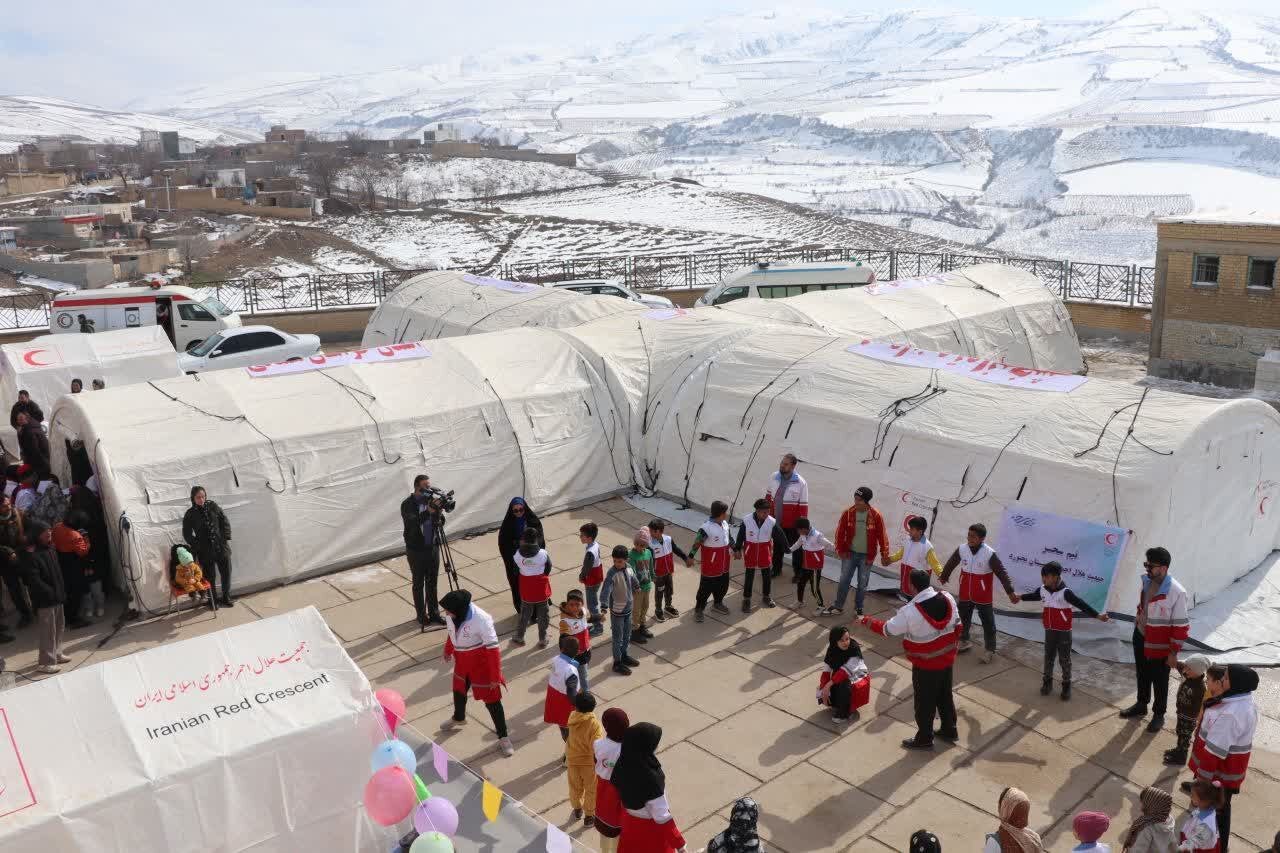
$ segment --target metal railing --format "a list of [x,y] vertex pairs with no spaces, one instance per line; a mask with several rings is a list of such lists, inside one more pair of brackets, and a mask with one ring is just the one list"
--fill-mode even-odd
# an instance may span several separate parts
[[[641,290],[702,288],[713,286],[740,268],[764,260],[789,260],[807,262],[860,262],[874,269],[878,280],[909,278],[953,271],[981,263],[1000,263],[1028,270],[1066,300],[1133,306],[1149,306],[1154,296],[1155,267],[1086,263],[1044,259],[892,250],[806,249],[777,251],[753,250],[732,253],[573,258],[559,261],[492,265],[475,271],[509,280],[544,283],[584,278],[611,278]],[[376,306],[401,283],[427,270],[394,270],[333,274],[320,274],[283,277],[252,277],[206,282],[199,286],[208,289],[233,311],[248,315],[277,311],[317,311]],[[0,330],[32,329],[49,326],[49,296],[30,293],[0,297]]]

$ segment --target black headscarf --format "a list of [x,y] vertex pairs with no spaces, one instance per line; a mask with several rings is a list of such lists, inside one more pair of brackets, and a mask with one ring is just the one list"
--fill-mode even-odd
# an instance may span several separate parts
[[764,849],[758,837],[757,825],[759,816],[759,807],[751,797],[743,797],[736,801],[732,809],[729,828],[713,838],[707,849],[707,853],[761,853]]
[[1209,707],[1229,697],[1247,694],[1255,691],[1259,685],[1260,680],[1257,672],[1247,666],[1239,664],[1229,664],[1226,669],[1231,687],[1220,696],[1206,699],[1204,707]]
[[464,619],[471,604],[472,596],[469,591],[460,589],[448,593],[439,600],[440,607],[450,614],[453,618],[455,626],[459,625]]
[[612,773],[611,779],[619,794],[622,804],[629,809],[641,809],[650,801],[665,794],[665,776],[656,754],[662,732],[661,728],[654,724],[645,722],[631,725],[623,736],[620,754]]
[[831,629],[829,636],[829,646],[823,661],[833,672],[844,666],[851,658],[863,656],[858,642],[851,638],[848,649],[841,649],[837,643],[849,630],[843,626],[836,626]]
[[911,836],[909,848],[910,853],[941,853],[942,848],[939,840],[935,834],[928,830],[923,829],[917,831]]
[[[506,513],[499,529],[498,540],[500,554],[505,557],[513,556],[519,546],[523,530],[533,527],[539,529],[539,541],[542,542],[541,527],[540,520],[526,501],[519,496],[510,501]],[[523,522],[512,511],[512,507],[519,503],[524,506]]]

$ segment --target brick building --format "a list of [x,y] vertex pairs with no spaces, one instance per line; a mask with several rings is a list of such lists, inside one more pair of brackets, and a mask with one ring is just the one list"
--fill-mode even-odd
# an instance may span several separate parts
[[1153,306],[1149,369],[1152,375],[1238,387],[1252,387],[1258,360],[1270,349],[1280,349],[1280,302],[1277,296],[1277,267],[1280,256],[1280,218],[1265,220],[1240,217],[1195,216],[1159,219],[1157,224],[1156,292]]

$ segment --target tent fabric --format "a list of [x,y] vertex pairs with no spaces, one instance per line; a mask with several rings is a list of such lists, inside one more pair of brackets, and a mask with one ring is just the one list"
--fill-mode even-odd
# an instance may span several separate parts
[[[984,264],[949,273],[840,290],[814,292],[784,299],[743,299],[694,311],[755,326],[765,322],[801,327],[834,336],[863,336],[874,340],[906,342],[924,349],[1000,359],[1012,364],[1067,373],[1083,372],[1084,362],[1071,318],[1060,298],[1030,272],[1006,265]],[[505,282],[513,289],[503,290],[494,280],[443,270],[420,275],[403,284],[372,314],[362,343],[368,347],[411,340],[443,338],[523,326],[569,329],[606,316],[652,316],[643,306],[614,297],[584,295],[561,289]]]
[[[367,562],[401,550],[396,504],[420,470],[459,494],[454,530],[481,529],[498,523],[511,495],[525,495],[541,510],[572,506],[631,488],[703,507],[720,498],[745,515],[783,452],[795,452],[810,484],[812,518],[830,536],[856,485],[870,485],[881,502],[911,496],[936,503],[930,535],[940,549],[954,547],[970,522],[983,521],[997,543],[1002,510],[1011,502],[1089,520],[1118,523],[1135,531],[1109,600],[1120,612],[1132,610],[1142,549],[1159,543],[1175,554],[1175,570],[1196,601],[1204,601],[1250,570],[1276,547],[1280,515],[1266,498],[1277,488],[1263,466],[1278,453],[1280,415],[1259,400],[1211,400],[1091,378],[1070,393],[995,385],[963,376],[871,359],[846,351],[860,341],[797,325],[788,330],[725,319],[721,311],[623,313],[556,330],[517,328],[432,342],[432,357],[412,362],[353,366],[260,380],[234,370],[64,399],[54,409],[55,455],[65,436],[95,447],[109,517],[131,519],[128,573],[142,577],[143,599],[154,605],[165,592],[160,572],[194,482],[205,486],[230,514],[243,583],[260,585]],[[1207,538],[1197,523],[1212,506],[1216,534]],[[145,427],[162,422],[170,426],[160,448]]]
[[[0,710],[0,850],[72,853],[173,853],[318,850],[386,853],[397,833],[371,823],[360,804],[373,747],[383,739],[382,715],[368,683],[314,607],[167,644],[6,691]],[[148,631],[144,624],[125,631]]]
[[519,327],[570,328],[598,318],[647,311],[644,305],[614,296],[580,294],[566,289],[504,281],[455,271],[433,271],[409,279],[389,295],[371,315],[361,344],[366,348],[401,342],[453,337]]
[[138,583],[136,593],[147,608],[163,607],[169,596],[164,568],[171,543],[178,542],[192,484],[201,484],[229,515],[238,589],[273,584],[390,555],[403,549],[397,506],[418,473],[429,473],[439,488],[457,489],[459,507],[450,523],[460,530],[487,524],[493,508],[521,494],[541,511],[616,492],[632,482],[624,427],[613,408],[607,384],[574,347],[554,333],[515,329],[503,333],[502,345],[477,337],[432,343],[430,356],[420,360],[347,366],[263,379],[235,369],[61,398],[50,419],[55,457],[65,453],[63,439],[80,438],[90,449],[109,519],[129,518],[129,531],[111,530],[125,581]]

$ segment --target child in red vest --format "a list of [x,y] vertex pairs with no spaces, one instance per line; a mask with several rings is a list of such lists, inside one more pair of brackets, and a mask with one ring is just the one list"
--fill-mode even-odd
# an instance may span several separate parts
[[968,652],[971,647],[969,639],[973,613],[977,609],[983,629],[985,649],[981,657],[981,663],[990,663],[996,650],[996,632],[993,599],[993,578],[999,579],[1011,603],[1017,603],[1019,598],[1013,590],[1012,583],[1000,559],[992,547],[984,543],[988,532],[984,524],[976,523],[968,528],[966,544],[959,546],[944,566],[940,580],[945,586],[955,568],[960,567],[959,607],[962,630],[959,652]]
[[1041,601],[1043,605],[1042,620],[1045,631],[1043,679],[1040,695],[1047,695],[1051,692],[1055,654],[1060,662],[1062,673],[1061,699],[1065,701],[1071,699],[1071,680],[1072,674],[1071,655],[1072,645],[1073,607],[1091,617],[1103,622],[1110,621],[1106,613],[1099,613],[1069,589],[1062,580],[1062,566],[1055,560],[1042,565],[1041,573],[1042,583],[1041,587],[1020,597],[1022,601]]
[[588,665],[591,659],[590,624],[585,614],[583,593],[579,590],[575,589],[568,592],[565,601],[560,604],[559,632],[561,637],[570,636],[578,642],[579,650],[575,658],[579,665],[581,682],[580,687],[582,691],[588,691]]
[[519,571],[518,589],[521,600],[521,609],[517,627],[511,641],[513,645],[521,646],[525,644],[524,636],[529,623],[536,620],[538,628],[538,648],[546,648],[548,644],[549,610],[551,599],[551,586],[549,576],[552,570],[552,564],[548,552],[538,545],[539,531],[535,528],[527,528],[522,535],[519,547],[512,559]]
[[584,584],[586,595],[586,602],[590,615],[590,632],[597,637],[603,633],[603,618],[599,602],[599,593],[605,574],[598,542],[598,527],[593,521],[580,526],[580,540],[585,546],[583,562],[579,575],[579,581]]
[[825,552],[828,547],[834,549],[834,545],[819,531],[813,528],[808,518],[801,517],[796,522],[797,538],[790,550],[802,549],[803,553],[802,567],[797,575],[797,611],[803,606],[806,585],[811,585],[817,606],[816,614],[824,610],[820,587],[820,581],[825,562]]
[[569,733],[568,724],[569,718],[574,709],[574,698],[580,690],[580,672],[576,657],[579,651],[577,640],[570,636],[561,636],[559,643],[560,652],[551,662],[544,702],[544,722],[558,726],[563,739],[567,741]]
[[723,602],[729,587],[729,573],[731,554],[729,527],[727,523],[728,505],[722,501],[712,501],[709,519],[699,528],[693,545],[689,551],[686,564],[691,567],[695,556],[701,550],[701,577],[695,599],[695,622],[704,622],[704,613],[709,598],[713,599],[712,608],[726,615],[729,611]]
[[767,608],[777,607],[771,596],[771,576],[776,556],[788,551],[786,535],[769,512],[769,500],[759,499],[754,502],[754,512],[742,520],[733,545],[734,557],[743,559],[745,570],[742,606],[742,612],[747,613],[751,612],[751,600],[756,572],[761,574],[763,600],[762,605]]
[[679,610],[673,606],[674,582],[674,561],[675,557],[688,562],[688,556],[673,540],[671,536],[665,534],[665,523],[662,519],[654,518],[649,522],[648,527],[651,533],[651,547],[654,557],[655,583],[654,598],[656,621],[663,622],[668,616],[674,617],[679,615]]

